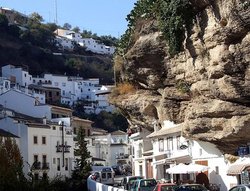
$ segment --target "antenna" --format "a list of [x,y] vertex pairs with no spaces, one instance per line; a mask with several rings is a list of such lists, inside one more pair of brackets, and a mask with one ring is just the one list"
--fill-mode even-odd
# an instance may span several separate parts
[[57,16],[57,0],[55,0],[55,23],[56,25],[58,21]]

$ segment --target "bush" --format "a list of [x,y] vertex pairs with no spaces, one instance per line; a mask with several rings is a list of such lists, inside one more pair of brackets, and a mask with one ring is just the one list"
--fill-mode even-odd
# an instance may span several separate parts
[[136,91],[136,87],[133,85],[127,82],[123,82],[125,83],[118,84],[118,86],[116,88],[117,93],[120,95],[131,93],[135,92]]

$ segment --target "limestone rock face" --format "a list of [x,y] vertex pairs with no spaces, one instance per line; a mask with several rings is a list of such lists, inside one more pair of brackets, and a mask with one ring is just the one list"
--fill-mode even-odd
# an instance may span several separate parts
[[[139,31],[140,35],[125,56],[124,73],[123,79],[130,80],[141,87],[136,92],[116,97],[115,105],[122,109],[132,125],[138,125],[153,130],[153,123],[156,119],[161,123],[165,120],[170,120],[176,123],[183,123],[183,131],[185,136],[193,139],[207,141],[216,144],[219,149],[224,153],[234,154],[238,146],[242,144],[246,144],[250,142],[250,49],[250,7],[243,8],[244,0],[189,0],[198,11],[195,24],[184,42],[184,50],[172,58],[168,56],[167,50],[168,48],[162,37],[161,33],[154,30],[150,30],[150,26],[146,22],[141,26]],[[148,32],[144,31],[148,28]]]

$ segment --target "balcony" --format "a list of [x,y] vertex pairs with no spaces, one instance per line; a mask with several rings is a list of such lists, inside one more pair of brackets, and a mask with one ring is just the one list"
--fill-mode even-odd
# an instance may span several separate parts
[[116,159],[125,159],[129,158],[129,154],[119,153],[121,154],[118,154],[116,155]]
[[42,170],[48,170],[49,168],[49,163],[48,162],[44,162],[43,164],[42,162]]
[[41,162],[35,161],[32,166],[31,169],[32,170],[40,170],[41,168]]
[[49,167],[49,163],[48,162],[44,162],[42,163],[38,161],[37,161],[35,162],[34,162],[31,168],[32,171],[37,170],[46,170],[51,169]]
[[70,151],[70,147],[72,146],[66,145],[56,145],[56,152],[63,152],[63,149],[65,153],[69,153]]

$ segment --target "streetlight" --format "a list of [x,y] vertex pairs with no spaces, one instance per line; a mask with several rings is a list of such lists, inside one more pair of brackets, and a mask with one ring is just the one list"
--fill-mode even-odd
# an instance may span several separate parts
[[64,141],[64,121],[59,121],[59,123],[57,124],[61,125],[62,129],[62,145],[60,145],[62,148],[62,158],[63,156],[62,163],[62,167],[64,167],[64,146],[65,148]]

